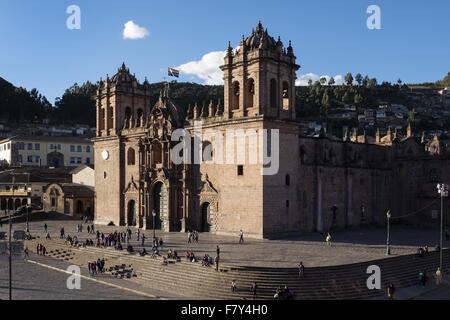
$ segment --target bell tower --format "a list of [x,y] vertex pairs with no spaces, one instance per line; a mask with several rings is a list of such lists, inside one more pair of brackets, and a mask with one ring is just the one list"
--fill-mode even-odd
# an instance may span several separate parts
[[150,87],[146,78],[144,83],[140,84],[134,75],[131,75],[129,69],[126,69],[124,62],[115,75],[111,78],[107,77],[105,81],[100,80],[97,95],[96,109],[97,125],[97,136],[109,136],[116,135],[121,129],[138,126],[142,123],[141,119],[144,119],[150,113]]
[[246,39],[243,35],[238,49],[234,52],[229,43],[224,61],[224,65],[220,67],[224,74],[224,119],[264,115],[270,118],[284,120],[295,120],[295,89],[296,71],[301,67],[295,63],[296,59],[290,41],[288,47],[285,49],[279,37],[277,42],[259,22],[256,28],[252,30],[252,34]]

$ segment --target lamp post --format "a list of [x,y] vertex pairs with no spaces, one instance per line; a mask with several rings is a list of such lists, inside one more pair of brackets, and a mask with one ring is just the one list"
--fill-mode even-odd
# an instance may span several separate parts
[[153,246],[155,243],[155,222],[156,212],[154,209],[152,212],[153,222],[152,227],[153,225]]
[[[9,230],[8,234],[9,238],[9,300],[12,300],[12,264],[11,239],[12,227],[12,223],[11,210],[9,210]],[[13,175],[12,180],[12,198],[13,210],[15,206],[14,201],[14,192],[15,178]]]
[[390,222],[391,214],[389,209],[386,214],[387,220],[387,240],[386,255],[390,255]]
[[449,185],[447,185],[443,183],[437,185],[438,193],[440,194],[441,200],[441,216],[440,237],[440,269],[442,273],[443,271],[443,210],[444,206],[443,205],[444,201],[444,197],[448,197],[448,195]]

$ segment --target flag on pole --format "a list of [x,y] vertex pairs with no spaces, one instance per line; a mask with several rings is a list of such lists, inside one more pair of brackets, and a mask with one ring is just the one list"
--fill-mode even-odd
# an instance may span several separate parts
[[178,79],[179,75],[179,71],[175,69],[169,68],[168,69],[168,76],[177,77]]

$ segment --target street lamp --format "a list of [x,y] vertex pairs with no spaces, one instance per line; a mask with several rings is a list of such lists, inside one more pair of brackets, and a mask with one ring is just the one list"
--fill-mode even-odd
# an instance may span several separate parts
[[449,185],[447,185],[443,183],[439,184],[437,184],[438,193],[440,194],[441,198],[441,218],[440,237],[440,268],[441,272],[443,271],[442,266],[443,268],[443,259],[442,255],[443,251],[443,207],[444,197],[448,197]]
[[155,245],[155,223],[156,211],[154,210],[152,211],[153,221],[153,245]]
[[390,255],[390,222],[391,214],[389,209],[386,214],[387,220],[387,240],[386,255]]

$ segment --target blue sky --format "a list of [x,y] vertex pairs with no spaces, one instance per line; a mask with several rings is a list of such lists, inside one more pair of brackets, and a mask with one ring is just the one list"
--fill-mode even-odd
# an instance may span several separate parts
[[[123,61],[141,81],[146,75],[151,83],[161,81],[167,72],[167,67],[179,67],[192,73],[183,72],[179,81],[215,82],[217,78],[205,78],[205,74],[217,69],[217,61],[230,39],[233,47],[237,47],[243,34],[247,37],[260,18],[274,38],[280,36],[285,45],[291,39],[298,63],[302,66],[297,75],[303,80],[306,74],[323,75],[344,75],[348,72],[366,74],[379,80],[395,82],[399,78],[408,83],[435,81],[444,77],[450,70],[450,53],[449,28],[450,0],[415,1],[357,0],[287,1],[237,0],[217,1],[213,0],[179,1],[130,0],[126,1],[82,0],[43,0],[39,1],[19,0],[0,0],[0,76],[16,85],[30,89],[36,87],[52,102],[75,82],[96,81],[108,73],[111,77]],[[369,30],[366,26],[367,15],[366,10],[369,5],[378,5],[381,10],[381,30]],[[67,8],[72,4],[81,8],[81,30],[70,30],[66,28]],[[150,32],[144,39],[123,39],[124,24],[131,21]],[[186,65],[194,60],[202,63]]]

